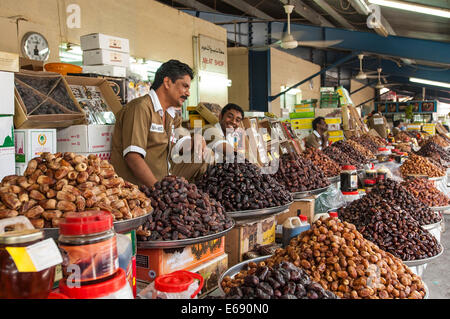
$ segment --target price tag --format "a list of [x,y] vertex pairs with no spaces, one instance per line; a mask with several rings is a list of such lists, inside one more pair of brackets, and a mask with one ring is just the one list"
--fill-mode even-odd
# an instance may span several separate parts
[[267,142],[271,140],[271,138],[269,134],[267,133],[266,132],[263,136],[264,141]]
[[384,123],[384,119],[382,118],[375,118],[373,119],[374,125],[383,125]]
[[6,247],[6,249],[14,261],[19,272],[38,272],[56,265],[62,263],[62,257],[58,248],[52,238],[50,238],[27,247]]

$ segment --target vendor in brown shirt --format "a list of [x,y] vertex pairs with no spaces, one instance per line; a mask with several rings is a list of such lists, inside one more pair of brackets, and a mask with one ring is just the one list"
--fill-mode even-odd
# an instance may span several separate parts
[[112,140],[111,162],[119,176],[132,183],[150,187],[171,173],[170,160],[171,149],[177,141],[175,137],[175,129],[181,126],[181,118],[177,111],[190,95],[190,88],[193,72],[189,66],[177,60],[170,60],[162,65],[157,71],[149,94],[133,100],[117,113],[115,127]]
[[326,122],[324,117],[318,117],[313,120],[312,124],[313,128],[313,133],[308,136],[305,141],[305,146],[308,147],[312,147],[317,148],[321,150],[326,147],[328,146],[328,126]]

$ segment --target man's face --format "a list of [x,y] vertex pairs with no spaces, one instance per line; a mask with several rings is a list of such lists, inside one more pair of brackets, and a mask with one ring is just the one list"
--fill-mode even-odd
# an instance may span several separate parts
[[228,128],[236,129],[239,127],[242,120],[242,113],[236,110],[232,109],[227,111],[224,115],[219,117],[219,121],[223,131],[226,132],[227,127]]
[[324,120],[321,120],[318,124],[318,128],[319,132],[326,132],[328,130],[328,126]]
[[185,101],[190,95],[190,91],[191,79],[189,75],[186,75],[181,78],[177,80],[173,83],[167,76],[164,81],[168,85],[166,86],[171,104],[169,105],[176,107],[181,107]]

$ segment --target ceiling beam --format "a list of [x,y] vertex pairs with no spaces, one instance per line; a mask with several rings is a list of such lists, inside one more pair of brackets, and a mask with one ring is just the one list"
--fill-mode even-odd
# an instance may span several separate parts
[[193,9],[197,11],[209,12],[214,13],[218,13],[218,11],[197,1],[195,0],[175,0],[176,2],[181,4],[185,6]]
[[321,15],[319,14],[310,7],[306,5],[303,1],[299,0],[279,0],[281,3],[286,4],[290,3],[291,4],[295,6],[294,9],[295,12],[302,16],[315,25],[319,24],[317,25],[324,27],[335,27],[334,25],[327,20]]
[[252,16],[262,19],[268,20],[273,19],[273,18],[262,11],[253,6],[252,6],[245,2],[240,0],[222,0],[222,2],[224,2],[231,6],[232,6],[249,15]]
[[323,0],[314,0],[315,3],[320,6],[323,10],[329,14],[344,27],[350,30],[357,30],[349,22],[332,7],[327,3]]
[[[372,13],[371,12],[364,0],[349,0],[350,3],[355,10],[360,14],[366,16],[367,16]],[[380,12],[380,19],[381,24],[385,29],[389,35],[396,35],[396,34],[392,27],[389,23]]]

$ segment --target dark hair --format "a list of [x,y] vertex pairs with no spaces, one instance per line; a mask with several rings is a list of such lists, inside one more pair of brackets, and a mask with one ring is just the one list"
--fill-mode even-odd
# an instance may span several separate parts
[[393,125],[394,127],[398,127],[402,121],[400,120],[395,120],[394,122],[393,120]]
[[325,121],[325,118],[320,116],[316,118],[315,118],[312,123],[313,129],[316,130],[318,124],[323,120]]
[[189,75],[192,80],[194,76],[193,71],[188,65],[177,60],[172,59],[164,63],[160,66],[156,72],[154,81],[151,87],[151,89],[157,90],[163,83],[165,77],[169,77],[172,82],[175,83],[175,81],[185,76],[185,75]]
[[227,111],[231,110],[235,110],[240,112],[242,116],[243,119],[244,117],[244,112],[242,108],[236,104],[230,103],[229,103],[222,109],[221,113],[221,117],[223,117]]

